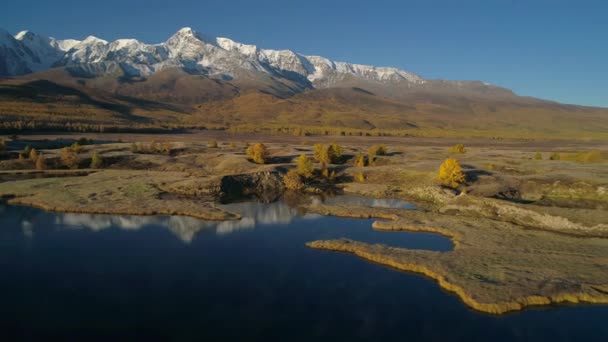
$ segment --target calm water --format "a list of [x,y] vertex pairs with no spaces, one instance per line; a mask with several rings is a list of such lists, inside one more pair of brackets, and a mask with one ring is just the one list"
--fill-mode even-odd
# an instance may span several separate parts
[[[468,309],[453,296],[443,291],[432,280],[369,263],[352,255],[308,249],[303,243],[313,240],[344,237],[405,247],[445,251],[453,248],[449,240],[433,234],[372,231],[371,220],[357,220],[309,215],[301,216],[283,204],[240,203],[228,206],[246,216],[242,221],[213,223],[182,217],[138,217],[62,214],[55,214],[24,207],[0,207],[0,340],[46,340],[53,338],[80,340],[136,339],[157,340],[254,340],[260,341],[361,340],[411,341],[416,339],[443,341],[535,340],[540,341],[608,341],[608,306],[564,306],[531,310],[499,317],[481,314]],[[367,202],[360,198],[349,198],[364,205],[405,206],[402,202]]]

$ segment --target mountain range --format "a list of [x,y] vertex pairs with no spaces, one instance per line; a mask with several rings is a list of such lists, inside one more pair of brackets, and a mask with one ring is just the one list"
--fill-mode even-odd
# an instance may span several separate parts
[[213,125],[223,127],[246,125],[298,125],[310,127],[337,127],[384,130],[485,132],[494,135],[498,132],[530,134],[540,131],[547,135],[592,136],[608,131],[607,109],[560,104],[555,102],[519,96],[507,89],[478,81],[427,80],[411,72],[391,67],[380,67],[333,61],[319,56],[306,56],[290,50],[269,50],[223,38],[210,37],[186,27],[181,29],[163,43],[147,44],[134,39],[121,39],[111,42],[92,36],[79,40],[72,39],[60,40],[24,30],[14,35],[0,29],[0,116],[6,120],[36,120],[60,122],[79,122],[127,125],[160,123]]

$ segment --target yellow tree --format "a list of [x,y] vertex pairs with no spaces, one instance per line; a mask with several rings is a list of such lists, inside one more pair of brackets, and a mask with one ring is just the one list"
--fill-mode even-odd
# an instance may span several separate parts
[[313,166],[312,162],[305,154],[301,154],[297,159],[296,163],[297,167],[297,173],[301,176],[305,178],[310,178],[313,174]]
[[264,164],[268,153],[266,148],[264,144],[260,143],[257,143],[253,145],[248,147],[246,151],[247,156],[256,163],[259,164]]
[[443,185],[453,188],[456,188],[465,181],[465,176],[462,171],[462,169],[456,159],[452,158],[447,158],[441,165],[439,169],[439,177]]
[[301,177],[298,173],[296,169],[291,169],[283,178],[283,180],[284,184],[287,189],[296,191],[300,190],[304,188],[304,184],[302,181]]
[[334,142],[330,144],[327,150],[328,155],[328,159],[333,163],[337,163],[341,157],[342,155],[342,150],[341,146]]
[[45,155],[39,154],[41,155],[38,155],[35,162],[35,166],[37,170],[45,170],[47,167],[46,160],[44,156]]
[[331,161],[329,153],[329,149],[324,146],[323,144],[315,144],[314,147],[314,158],[317,162],[322,164],[324,165],[330,163]]

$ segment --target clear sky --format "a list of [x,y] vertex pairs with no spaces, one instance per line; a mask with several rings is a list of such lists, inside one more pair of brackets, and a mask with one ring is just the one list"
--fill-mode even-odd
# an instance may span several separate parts
[[383,0],[362,1],[228,0],[104,0],[98,1],[74,0],[5,0],[0,11],[0,26],[12,33],[25,29],[59,38],[83,38],[90,34],[109,40],[120,38],[136,38],[150,44],[163,41],[181,27],[188,26],[209,35],[228,37],[238,41],[274,49],[288,48],[304,54],[322,55],[331,59],[356,63],[399,67],[427,78],[481,80],[512,89],[518,94],[539,97],[564,102],[608,107],[608,0],[444,0],[391,1]]

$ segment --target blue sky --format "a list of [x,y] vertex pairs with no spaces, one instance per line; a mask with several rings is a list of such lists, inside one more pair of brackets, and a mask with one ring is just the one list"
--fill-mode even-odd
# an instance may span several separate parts
[[180,28],[188,25],[205,34],[228,37],[246,43],[253,43],[265,48],[288,48],[304,54],[321,55],[332,59],[357,63],[399,67],[428,78],[481,80],[512,89],[521,95],[533,96],[564,102],[608,107],[608,1],[482,0],[355,1],[225,0],[194,1],[122,0],[86,1],[58,0],[50,1],[32,0],[19,2],[7,0],[0,13],[0,26],[12,33],[25,29],[61,38],[83,38],[90,34],[109,40],[120,38],[135,38],[149,43],[162,42]]

